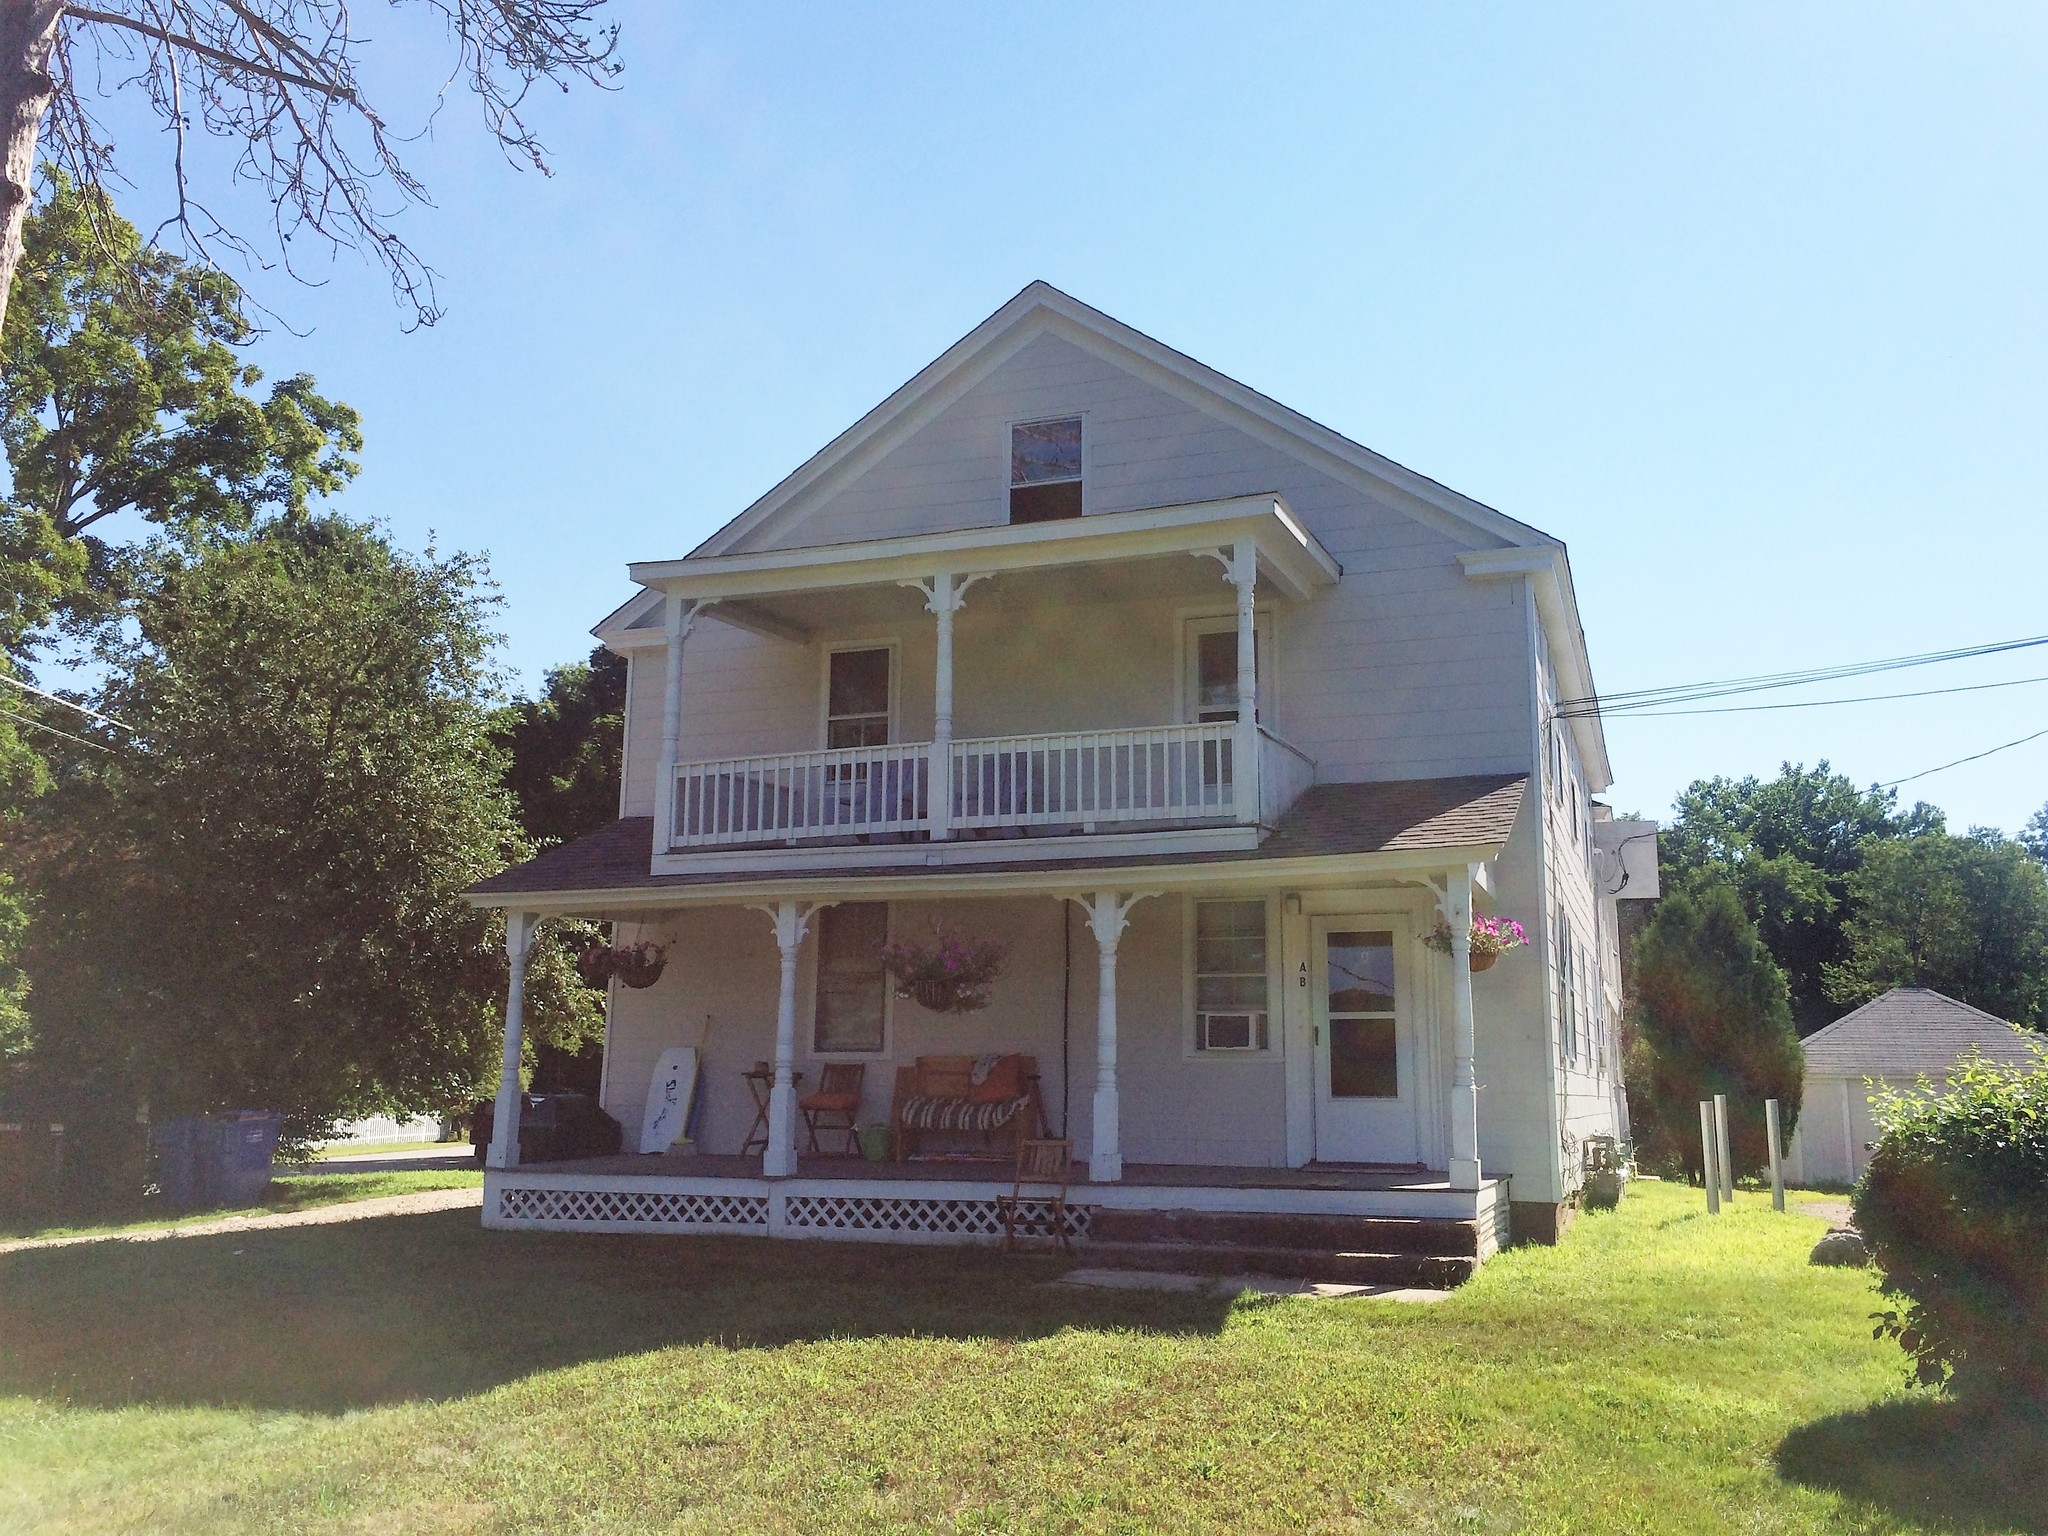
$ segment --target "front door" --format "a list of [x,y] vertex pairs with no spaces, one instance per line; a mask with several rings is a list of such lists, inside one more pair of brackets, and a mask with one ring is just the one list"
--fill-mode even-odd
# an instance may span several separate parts
[[1418,1066],[1412,1003],[1406,923],[1391,915],[1317,918],[1312,927],[1315,971],[1316,1105],[1316,1156],[1319,1161],[1419,1165]]

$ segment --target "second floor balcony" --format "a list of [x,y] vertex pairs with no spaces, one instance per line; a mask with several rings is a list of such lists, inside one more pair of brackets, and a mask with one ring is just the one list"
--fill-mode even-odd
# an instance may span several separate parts
[[[1249,846],[1314,779],[1314,765],[1282,739],[1260,706],[1261,639],[1279,606],[1307,601],[1341,573],[1277,498],[1267,496],[1037,523],[664,562],[632,568],[649,593],[633,620],[641,646],[665,638],[663,746],[655,778],[655,870],[722,867],[796,848],[870,848],[869,861],[905,857],[901,844],[928,844],[923,863],[998,855],[983,845],[1018,839],[1142,839],[1198,846]],[[740,751],[685,751],[685,648],[706,611],[718,624],[690,737]],[[764,745],[802,746],[800,717],[815,708],[822,744],[811,750],[749,751],[757,729],[720,720],[782,720]],[[752,697],[731,704],[734,648],[757,647]],[[965,695],[955,712],[956,619],[963,613]]]

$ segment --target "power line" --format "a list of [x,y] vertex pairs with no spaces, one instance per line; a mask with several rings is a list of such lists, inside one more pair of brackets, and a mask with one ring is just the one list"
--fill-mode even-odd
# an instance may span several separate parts
[[1726,706],[1704,709],[1646,710],[1635,713],[1634,718],[1665,718],[1747,712],[1777,711],[1941,696],[2048,682],[2048,675],[1945,688],[1842,698],[1737,706]]
[[1603,713],[1623,713],[1750,692],[1784,688],[1977,657],[2048,645],[2048,635],[2044,635],[1859,663],[1843,664],[1792,672],[1723,679],[1620,693],[1605,697],[1591,696],[1561,700],[1555,713],[1566,718]]
[[0,716],[39,729],[66,740],[103,752],[111,751],[104,745],[59,729],[25,715],[0,707]]
[[10,675],[0,672],[0,682],[5,682],[43,699],[74,710],[95,720],[131,733],[135,731],[135,727],[56,694],[30,685]]
[[2048,728],[2024,737],[1948,763],[1877,786],[1889,789],[1959,766],[1976,761],[2033,741],[2048,735]]

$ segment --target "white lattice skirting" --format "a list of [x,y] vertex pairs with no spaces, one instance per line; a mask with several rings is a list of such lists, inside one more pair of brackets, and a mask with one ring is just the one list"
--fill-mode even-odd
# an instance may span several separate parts
[[[984,1243],[1002,1239],[1002,1210],[993,1197],[794,1193],[772,1188],[764,1193],[649,1190],[508,1183],[496,1186],[490,1226],[560,1230],[711,1232],[746,1235],[919,1243]],[[1048,1239],[1054,1235],[1050,1204],[1026,1200],[1021,1211],[1019,1235]],[[1086,1238],[1092,1212],[1088,1207],[1067,1207],[1067,1236]]]

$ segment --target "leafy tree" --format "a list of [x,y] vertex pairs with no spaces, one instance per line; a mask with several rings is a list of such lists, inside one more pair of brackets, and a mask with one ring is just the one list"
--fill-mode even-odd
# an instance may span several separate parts
[[1908,839],[1873,840],[1849,886],[1854,911],[1846,927],[1848,958],[1827,968],[1828,993],[1838,1005],[1853,1006],[1898,985],[1928,986],[2021,1025],[2048,1025],[2048,870],[2021,844],[1988,829],[1975,829],[1966,837],[1931,831]]
[[1698,1104],[1720,1093],[1729,1097],[1731,1157],[1739,1174],[1767,1164],[1764,1100],[1779,1099],[1786,1138],[1793,1132],[1801,1100],[1803,1059],[1791,1020],[1784,978],[1731,886],[1700,885],[1665,896],[1635,947],[1636,1032],[1626,1065],[1631,1122],[1640,1153],[1649,1163],[1700,1173]]
[[1794,1017],[1802,1033],[1809,1033],[1839,1016],[1826,987],[1825,968],[1848,957],[1844,925],[1850,916],[1849,885],[1871,841],[1940,826],[1940,812],[1924,804],[1900,814],[1895,791],[1860,789],[1823,760],[1810,770],[1787,763],[1774,780],[1717,778],[1696,781],[1677,798],[1675,821],[1660,833],[1659,848],[1666,890],[1722,883],[1733,887],[1786,976]]
[[233,283],[151,249],[95,188],[80,190],[57,174],[25,227],[26,253],[0,337],[0,434],[12,480],[0,502],[0,568],[11,603],[0,642],[19,654],[54,608],[77,601],[91,573],[103,596],[117,555],[103,533],[107,521],[126,511],[179,536],[245,530],[266,513],[306,517],[312,497],[339,491],[355,473],[362,441],[356,412],[319,394],[310,375],[298,374],[258,391],[263,375],[236,355],[252,334]]
[[[24,858],[43,905],[30,942],[32,1049],[43,1063],[103,1084],[111,1103],[135,1093],[159,1115],[242,1103],[286,1111],[292,1136],[321,1135],[336,1119],[377,1110],[433,1111],[466,1099],[494,1078],[505,970],[499,921],[461,899],[462,888],[527,853],[487,730],[495,680],[487,573],[472,557],[407,556],[369,528],[330,515],[271,520],[248,536],[160,550],[125,609],[133,624],[100,640],[100,655],[115,671],[103,707],[133,727],[92,773],[70,776],[38,808]],[[530,985],[536,1038],[572,1041],[597,1022],[591,994],[576,982],[560,946],[538,946]]]
[[2038,860],[2048,864],[2048,804],[2044,804],[2030,819],[2020,834],[2019,842]]
[[[94,0],[6,0],[0,7],[0,316],[21,250],[21,230],[40,138],[76,181],[95,186],[113,171],[114,147],[94,113],[94,103],[112,92],[156,114],[172,198],[166,221],[198,255],[259,256],[253,245],[217,221],[188,172],[209,138],[228,150],[222,179],[255,183],[270,206],[272,257],[294,272],[307,244],[353,248],[380,260],[419,324],[438,317],[432,272],[397,234],[394,214],[428,195],[399,158],[398,147],[415,136],[375,103],[366,75],[368,36],[346,0]],[[399,78],[466,83],[479,102],[487,128],[512,161],[547,171],[544,149],[525,116],[528,93],[539,84],[608,83],[616,74],[617,28],[597,25],[602,0],[416,0],[412,6],[452,58]],[[446,86],[419,103],[429,123]]]
[[550,670],[541,697],[504,707],[492,726],[492,738],[508,757],[507,784],[517,799],[521,823],[528,836],[540,842],[568,841],[615,819],[618,813],[627,667],[622,657],[599,645],[586,661]]

